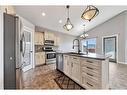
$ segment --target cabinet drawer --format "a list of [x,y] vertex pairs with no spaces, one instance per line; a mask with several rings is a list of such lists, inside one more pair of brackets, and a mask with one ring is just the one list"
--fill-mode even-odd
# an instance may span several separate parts
[[86,84],[88,88],[93,89],[97,89],[101,88],[100,85],[100,83],[99,82],[92,79],[88,77],[86,77],[85,84]]
[[87,76],[89,76],[94,79],[100,80],[101,78],[101,73],[100,72],[96,72],[98,73],[85,69],[84,70],[83,68],[82,73],[86,73]]
[[84,58],[86,59],[81,59],[81,63],[82,67],[84,65],[90,65],[98,67],[102,66],[101,65],[101,61],[93,59],[88,59]]
[[71,56],[70,55],[71,61],[73,61],[75,63],[80,63],[80,58],[79,57]]
[[99,68],[94,66],[88,65],[90,66],[83,66],[82,65],[81,70],[85,72],[90,72],[94,74],[95,72],[95,74],[99,74],[100,76],[101,72],[101,68]]
[[86,73],[86,76],[95,81],[99,83],[101,81],[101,77],[99,76],[97,75],[99,74],[94,74]]
[[85,62],[80,64],[82,65],[80,66],[84,67],[88,67],[86,68],[91,69],[100,70],[101,68],[101,64],[97,65],[99,66],[95,65],[97,63],[90,64],[92,63]]
[[66,58],[70,56],[67,55],[63,55],[65,59]]

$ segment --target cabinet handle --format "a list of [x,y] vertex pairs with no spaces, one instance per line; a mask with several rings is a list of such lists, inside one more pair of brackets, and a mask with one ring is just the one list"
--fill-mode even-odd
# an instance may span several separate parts
[[94,63],[92,61],[88,60],[85,62]]
[[93,87],[93,85],[87,82],[87,84]]
[[91,74],[87,73],[87,75],[94,76]]
[[89,67],[86,68],[93,70],[93,68]]
[[76,59],[78,58],[74,58],[72,59]]

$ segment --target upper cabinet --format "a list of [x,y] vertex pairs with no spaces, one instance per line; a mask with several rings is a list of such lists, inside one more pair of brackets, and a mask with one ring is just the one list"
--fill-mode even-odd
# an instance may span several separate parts
[[53,42],[55,38],[54,33],[48,32],[46,31],[44,34],[45,40],[53,40]]
[[44,45],[44,33],[42,32],[35,32],[34,37],[35,46],[36,45]]
[[45,31],[47,32],[44,32],[44,39],[46,40],[50,40],[54,41],[54,46],[59,46],[60,40],[59,36],[57,35],[54,34],[56,33],[49,32]]
[[15,10],[13,6],[2,6],[3,11],[6,13],[7,11],[7,14],[15,15],[16,14]]
[[55,36],[54,44],[55,46],[59,46],[60,42],[60,37],[59,36]]

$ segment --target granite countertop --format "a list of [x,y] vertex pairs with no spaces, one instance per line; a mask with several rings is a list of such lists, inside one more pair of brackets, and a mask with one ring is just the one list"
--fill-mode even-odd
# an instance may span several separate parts
[[71,52],[55,52],[58,54],[65,54],[73,56],[81,57],[95,59],[100,60],[104,60],[112,56],[110,55],[106,55],[93,53],[83,54],[84,53],[80,54],[76,53],[78,54],[75,53],[75,54]]

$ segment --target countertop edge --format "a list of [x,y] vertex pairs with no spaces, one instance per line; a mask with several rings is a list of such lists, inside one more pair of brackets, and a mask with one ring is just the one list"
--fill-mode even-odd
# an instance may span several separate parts
[[104,60],[108,59],[111,55],[107,55],[107,56],[99,54],[96,55],[105,56],[103,57],[94,57],[90,56],[92,57],[85,55],[87,56],[83,55],[85,56],[76,54],[70,54],[67,52],[56,52],[56,54],[62,54],[74,56],[79,57],[87,58],[99,60]]

